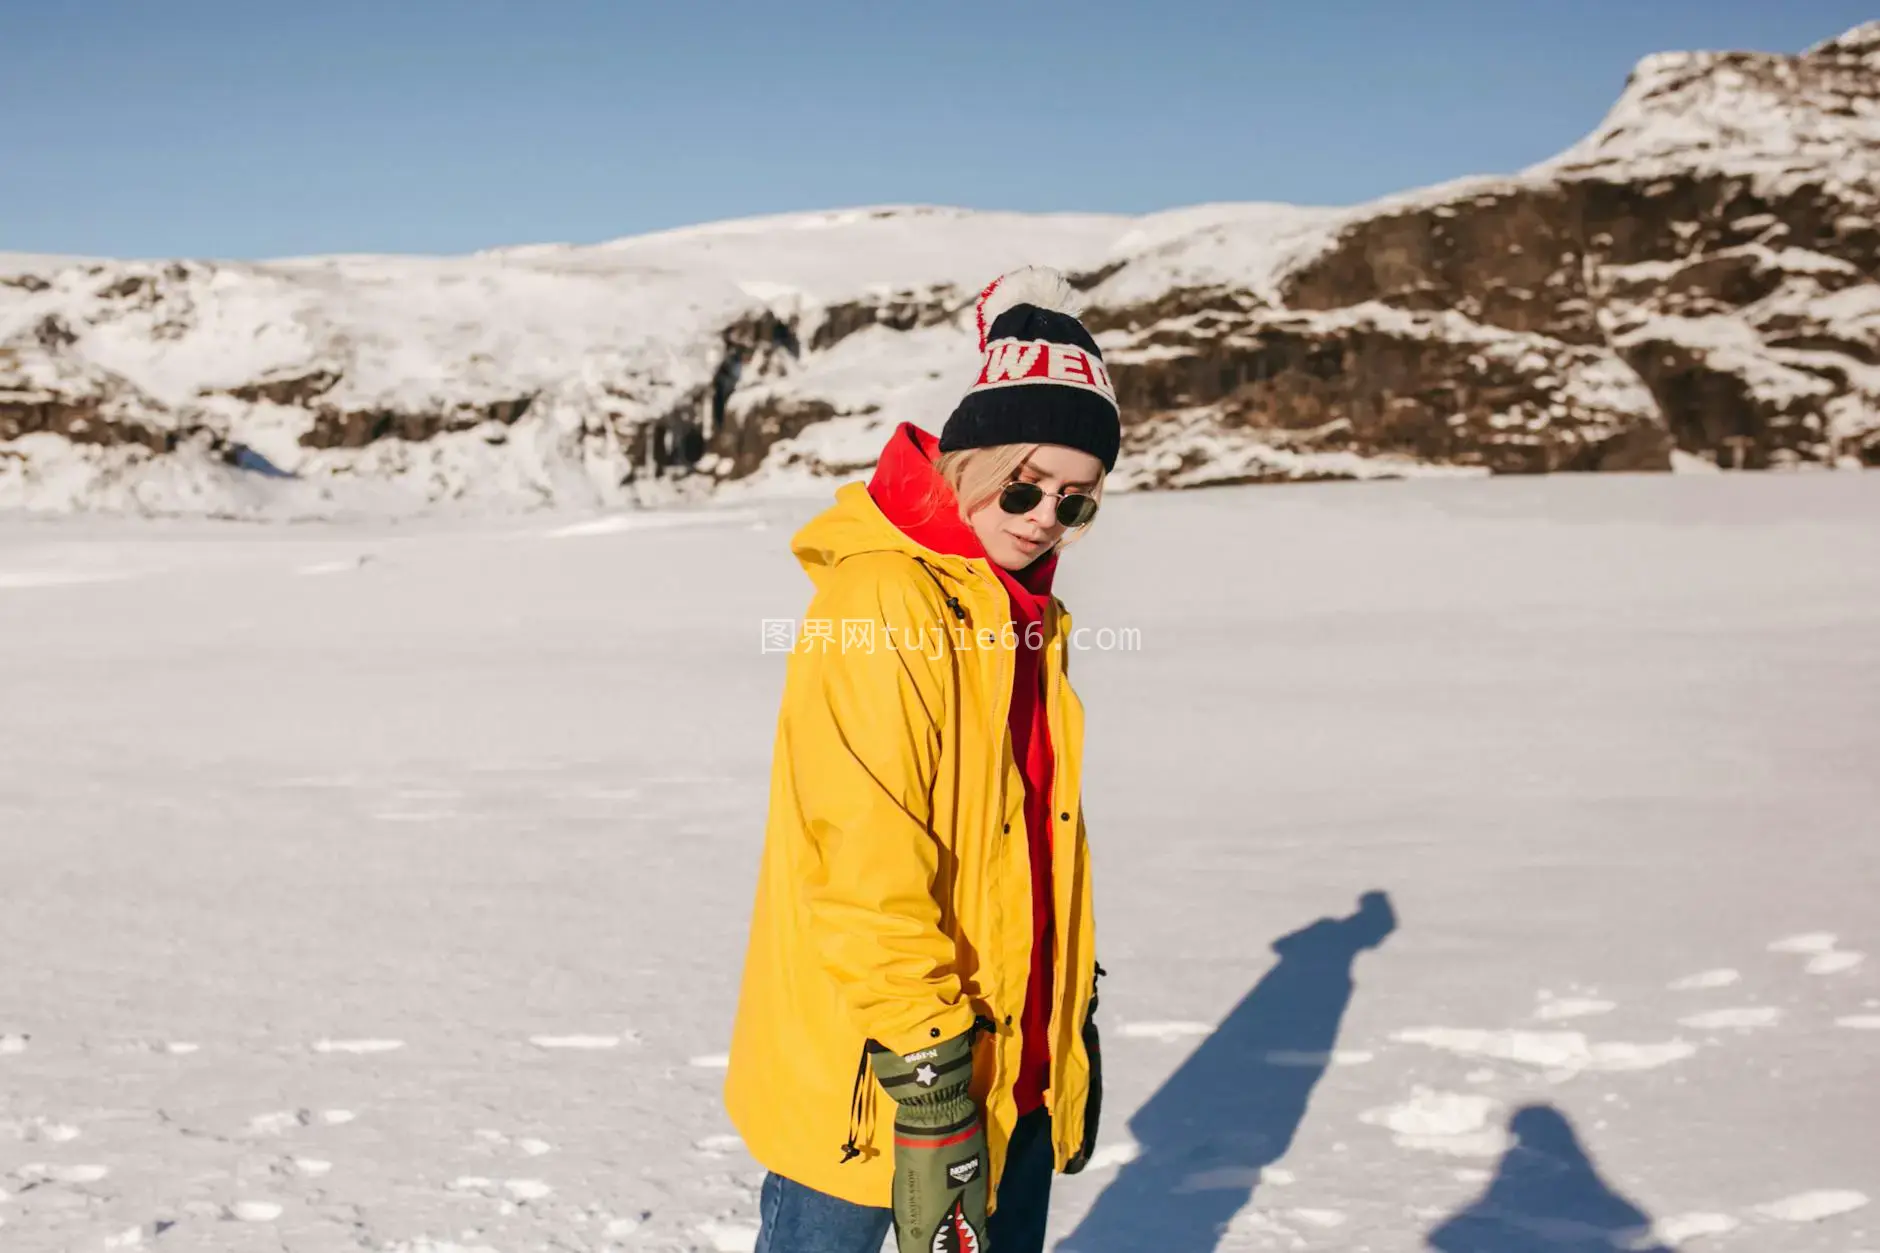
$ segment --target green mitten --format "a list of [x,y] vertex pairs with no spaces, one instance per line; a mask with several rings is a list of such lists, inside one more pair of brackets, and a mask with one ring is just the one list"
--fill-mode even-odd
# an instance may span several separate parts
[[972,1044],[979,1024],[965,1034],[902,1057],[882,1049],[871,1053],[876,1076],[896,1104],[892,1203],[899,1253],[985,1253],[989,1159],[982,1117],[969,1092],[973,1071]]

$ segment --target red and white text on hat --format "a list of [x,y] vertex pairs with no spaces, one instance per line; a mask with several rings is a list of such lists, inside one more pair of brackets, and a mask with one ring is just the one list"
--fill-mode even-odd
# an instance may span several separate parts
[[1115,406],[1116,398],[1110,377],[1101,359],[1076,345],[1045,341],[1025,341],[1004,339],[989,343],[974,390],[1029,384],[1051,384],[1077,387],[1101,394]]

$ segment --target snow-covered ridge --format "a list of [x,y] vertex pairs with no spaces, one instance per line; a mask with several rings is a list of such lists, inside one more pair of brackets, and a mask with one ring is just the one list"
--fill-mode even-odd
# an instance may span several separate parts
[[1875,87],[1880,78],[1880,20],[1814,46],[1799,57],[1745,52],[1666,52],[1644,58],[1633,71],[1624,93],[1595,132],[1541,168],[1567,169],[1659,158],[1681,161],[1746,161],[1783,167],[1826,159],[1846,178],[1872,180],[1880,169],[1880,104]]
[[1568,152],[1512,177],[1466,179],[1352,208],[1220,203],[1145,215],[985,213],[938,206],[875,206],[705,224],[585,246],[546,243],[454,257],[326,256],[251,263],[0,256],[0,507],[305,515],[428,508],[616,505],[821,484],[868,463],[892,422],[941,423],[973,371],[970,301],[988,277],[1022,264],[1054,265],[1075,275],[1115,370],[1130,425],[1118,486],[1192,485],[1237,479],[1671,467],[1675,456],[1756,464],[1880,460],[1880,224],[1880,23],[1870,23],[1802,54],[1666,53],[1644,60],[1606,120]]

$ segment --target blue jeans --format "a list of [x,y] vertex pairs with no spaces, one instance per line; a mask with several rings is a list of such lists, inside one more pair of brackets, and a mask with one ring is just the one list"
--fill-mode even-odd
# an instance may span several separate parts
[[[892,1213],[888,1209],[855,1205],[772,1174],[766,1176],[760,1196],[760,1230],[754,1253],[879,1253],[892,1231]],[[1014,1128],[997,1194],[997,1206],[988,1223],[987,1242],[992,1253],[1039,1253],[1043,1251],[1054,1165],[1050,1118],[1045,1110],[1023,1116]]]

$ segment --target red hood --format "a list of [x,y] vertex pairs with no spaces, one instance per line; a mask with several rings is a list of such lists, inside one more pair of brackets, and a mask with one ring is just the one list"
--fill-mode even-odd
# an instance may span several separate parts
[[909,422],[900,423],[884,448],[868,486],[869,494],[886,517],[910,539],[936,552],[986,560],[1008,590],[1016,611],[1029,620],[1040,620],[1050,593],[1059,553],[1052,549],[1018,572],[1009,571],[991,561],[976,533],[960,515],[954,491],[934,466],[938,451],[938,438]]

